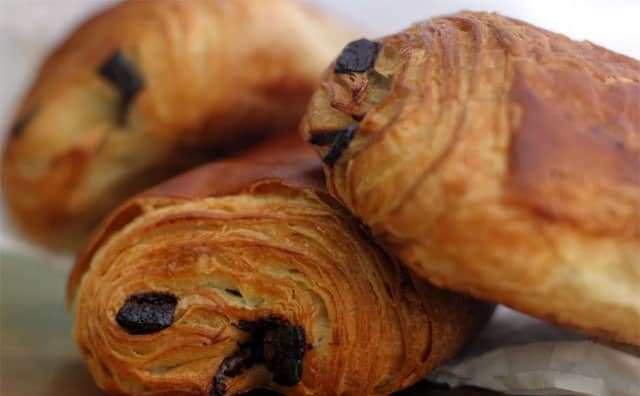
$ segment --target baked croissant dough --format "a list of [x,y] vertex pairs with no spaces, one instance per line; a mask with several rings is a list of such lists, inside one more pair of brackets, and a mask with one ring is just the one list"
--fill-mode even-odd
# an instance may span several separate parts
[[329,190],[370,227],[374,235],[415,272],[438,285],[506,304],[536,316],[581,329],[592,335],[640,345],[640,62],[586,42],[579,42],[497,14],[463,12],[417,24],[400,33],[376,41],[362,40],[350,43],[327,72],[302,124],[303,135],[323,157]]
[[31,237],[48,245],[70,247],[109,209],[125,197],[180,170],[247,144],[274,131],[297,126],[323,68],[348,39],[348,35],[319,13],[292,0],[155,0],[123,2],[95,16],[78,28],[44,63],[36,80],[19,108],[3,160],[3,187],[15,218]]
[[415,279],[373,243],[362,226],[320,188],[323,173],[314,152],[302,142],[273,143],[246,156],[204,166],[126,202],[108,219],[77,263],[69,283],[69,298],[77,291],[76,339],[99,386],[118,395],[232,395],[256,388],[277,390],[287,395],[386,395],[419,381],[431,368],[457,353],[492,311],[487,305],[434,287]]

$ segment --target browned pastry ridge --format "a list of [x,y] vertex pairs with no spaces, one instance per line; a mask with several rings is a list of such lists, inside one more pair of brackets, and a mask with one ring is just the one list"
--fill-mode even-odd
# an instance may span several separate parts
[[181,170],[252,142],[277,130],[296,128],[325,65],[349,37],[323,15],[292,0],[155,0],[122,2],[98,14],[80,26],[44,62],[35,81],[20,106],[3,158],[3,187],[13,216],[31,238],[48,245],[68,247],[81,242],[88,228],[122,199]]
[[415,272],[437,285],[509,305],[522,311],[608,339],[640,345],[640,62],[587,42],[576,41],[497,14],[464,12],[416,24],[400,33],[376,41],[362,40],[349,44],[327,72],[303,122],[302,133],[324,159],[329,191],[372,229],[373,235]]
[[103,225],[76,264],[69,285],[69,299],[76,295],[75,335],[80,348],[99,386],[113,393],[127,395],[233,395],[257,388],[275,390],[286,395],[387,395],[415,383],[438,364],[453,356],[486,320],[492,309],[483,303],[433,287],[413,277],[373,243],[363,226],[322,189],[322,173],[317,155],[302,142],[272,143],[250,154],[201,167],[134,198],[119,208]]

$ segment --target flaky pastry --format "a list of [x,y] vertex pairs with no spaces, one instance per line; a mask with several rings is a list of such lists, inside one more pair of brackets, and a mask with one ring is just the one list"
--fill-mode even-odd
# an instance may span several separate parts
[[329,191],[371,228],[375,237],[414,271],[434,284],[505,304],[537,316],[580,329],[595,336],[640,345],[640,62],[587,42],[579,42],[497,14],[465,12],[421,22],[400,33],[375,41],[363,39],[348,44],[326,73],[320,90],[314,95],[301,132],[323,158]]
[[257,388],[275,390],[286,395],[387,395],[415,383],[438,364],[456,354],[492,311],[486,304],[433,287],[415,278],[373,243],[364,227],[322,189],[322,172],[315,154],[301,142],[286,143],[276,142],[244,156],[201,167],[128,201],[105,222],[76,264],[69,286],[69,298],[76,296],[75,336],[98,386],[113,393],[127,395],[234,395]]
[[37,241],[53,247],[74,247],[100,218],[122,199],[193,165],[243,147],[277,130],[295,128],[323,69],[350,36],[324,15],[293,0],[170,0],[132,1],[117,4],[93,17],[76,29],[44,62],[35,81],[20,106],[5,149],[2,167],[3,187],[13,216],[28,235]]

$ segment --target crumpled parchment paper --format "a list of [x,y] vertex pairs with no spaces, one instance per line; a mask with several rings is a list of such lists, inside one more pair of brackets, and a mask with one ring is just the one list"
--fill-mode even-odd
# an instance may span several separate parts
[[487,327],[460,358],[437,370],[429,378],[435,382],[447,383],[452,386],[469,385],[517,395],[582,395],[605,396],[640,396],[640,350],[626,346],[609,346],[595,342],[581,335],[524,315],[504,307],[500,307]]

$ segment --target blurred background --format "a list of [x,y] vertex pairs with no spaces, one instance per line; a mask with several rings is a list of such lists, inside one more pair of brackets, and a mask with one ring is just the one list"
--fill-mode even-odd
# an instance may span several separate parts
[[[402,29],[412,22],[440,14],[453,12],[463,9],[495,11],[565,34],[575,39],[587,40],[633,57],[640,58],[640,1],[636,0],[473,0],[306,0],[309,2],[330,10],[368,31],[373,36],[388,34]],[[0,0],[0,134],[3,141],[15,107],[25,86],[32,78],[40,61],[55,43],[59,41],[89,14],[113,2],[113,0]],[[0,213],[0,250],[24,247],[23,243],[16,237],[3,209]]]

